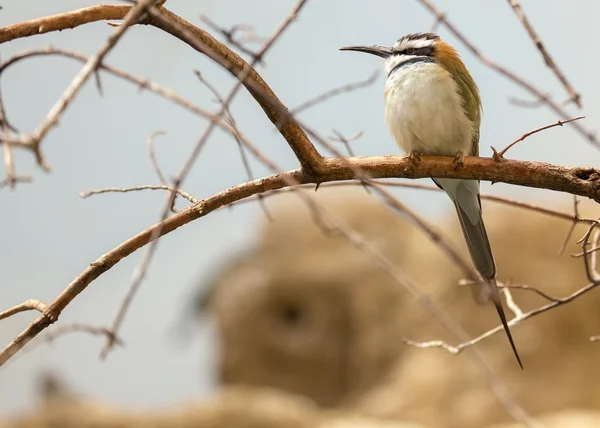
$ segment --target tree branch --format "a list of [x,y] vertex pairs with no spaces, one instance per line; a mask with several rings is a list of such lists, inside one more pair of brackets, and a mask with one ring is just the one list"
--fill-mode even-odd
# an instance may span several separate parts
[[558,67],[544,45],[541,39],[527,18],[520,3],[516,0],[508,0],[509,4],[524,27],[531,39],[542,56],[546,65],[550,68],[569,94],[571,101],[577,105],[577,107],[582,108],[581,99],[581,95],[577,93],[569,82],[564,74]]
[[[0,367],[38,334],[54,322],[67,305],[93,281],[121,260],[149,243],[151,238],[156,239],[219,208],[260,193],[287,187],[292,183],[305,184],[354,179],[354,172],[357,168],[366,173],[372,178],[420,178],[431,177],[472,179],[492,181],[565,192],[600,200],[600,171],[590,168],[567,168],[544,163],[506,160],[499,162],[488,158],[466,157],[463,168],[456,169],[451,157],[422,157],[422,162],[416,165],[400,156],[380,157],[332,158],[323,158],[324,172],[315,179],[299,170],[274,175],[235,186],[198,202],[163,221],[152,226],[118,246],[95,261],[62,292],[33,323],[0,352]],[[159,228],[160,234],[154,235]]]
[[[310,175],[320,172],[322,164],[322,157],[286,108],[259,74],[242,58],[208,33],[162,7],[158,13],[150,10],[145,18],[137,24],[150,25],[160,29],[183,41],[196,50],[210,57],[237,78],[241,78],[241,82],[255,99],[291,147],[306,173]],[[132,7],[127,5],[116,6],[100,5],[8,26],[0,29],[0,44],[15,39],[48,32],[73,28],[87,23],[109,19],[115,20],[124,18]]]

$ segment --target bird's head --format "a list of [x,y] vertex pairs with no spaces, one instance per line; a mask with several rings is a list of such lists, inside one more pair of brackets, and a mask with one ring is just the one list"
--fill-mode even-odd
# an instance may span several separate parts
[[351,46],[339,48],[340,50],[347,51],[354,51],[363,52],[375,55],[385,59],[386,63],[385,67],[388,75],[397,70],[410,64],[421,62],[434,62],[445,68],[451,72],[456,69],[465,68],[455,49],[441,40],[439,36],[433,33],[416,33],[406,35],[397,40],[391,47],[377,45],[367,46]]
[[384,58],[386,62],[385,67],[388,77],[392,76],[396,72],[414,64],[425,63],[433,63],[448,71],[457,84],[457,89],[463,99],[464,107],[467,111],[470,118],[479,124],[481,109],[481,100],[476,83],[459,56],[456,50],[449,44],[441,40],[439,36],[433,33],[416,33],[405,35],[390,47],[377,45],[367,46],[350,46],[341,48],[339,50],[364,52]]

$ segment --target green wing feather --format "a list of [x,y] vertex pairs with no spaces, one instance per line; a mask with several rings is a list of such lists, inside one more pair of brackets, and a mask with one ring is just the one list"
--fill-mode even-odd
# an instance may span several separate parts
[[455,79],[459,87],[461,97],[463,98],[464,107],[468,117],[475,123],[475,133],[473,138],[471,155],[475,156],[479,156],[479,140],[482,106],[478,87],[469,72],[465,69],[463,73],[461,70],[456,70]]

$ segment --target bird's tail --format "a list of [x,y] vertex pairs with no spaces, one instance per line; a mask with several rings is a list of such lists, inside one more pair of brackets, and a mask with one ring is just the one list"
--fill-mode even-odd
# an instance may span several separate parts
[[[495,278],[496,272],[496,268],[494,259],[485,227],[482,216],[481,204],[479,195],[470,194],[471,198],[467,198],[463,197],[454,199],[455,206],[469,251],[474,264],[477,270],[484,279],[484,283],[479,287],[475,298],[480,303],[485,303],[492,299],[497,311],[514,354],[522,370],[523,366],[510,331],[496,282]],[[477,204],[478,218],[474,219],[469,217],[468,212],[472,213],[474,208],[464,204]]]
[[[496,267],[495,262],[485,227],[481,213],[481,208],[478,195],[467,195],[467,197],[457,198],[454,202],[458,217],[469,252],[476,269],[484,279],[491,279],[496,277]],[[492,297],[492,291],[493,287],[487,283],[472,286],[475,300],[480,304],[485,304],[489,302]],[[470,212],[476,212],[474,219],[469,217],[464,205],[477,203],[477,207],[471,207]],[[464,199],[471,199],[470,201]]]

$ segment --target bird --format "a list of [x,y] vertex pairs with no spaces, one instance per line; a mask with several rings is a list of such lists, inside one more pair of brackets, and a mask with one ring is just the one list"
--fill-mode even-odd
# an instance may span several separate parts
[[[421,161],[420,155],[452,156],[456,168],[464,165],[464,156],[479,156],[480,123],[483,110],[478,86],[454,47],[442,40],[437,34],[429,32],[404,35],[390,47],[377,45],[341,47],[341,51],[356,51],[375,55],[384,59],[387,76],[384,93],[385,103],[385,120],[391,134],[400,148],[407,153],[407,158],[416,164]],[[475,298],[478,303],[483,304],[492,300],[519,366],[524,369],[510,331],[496,282],[496,265],[483,220],[480,193],[480,182],[476,180],[433,178],[434,183],[447,194],[454,204],[463,233],[473,264],[483,280]]]

